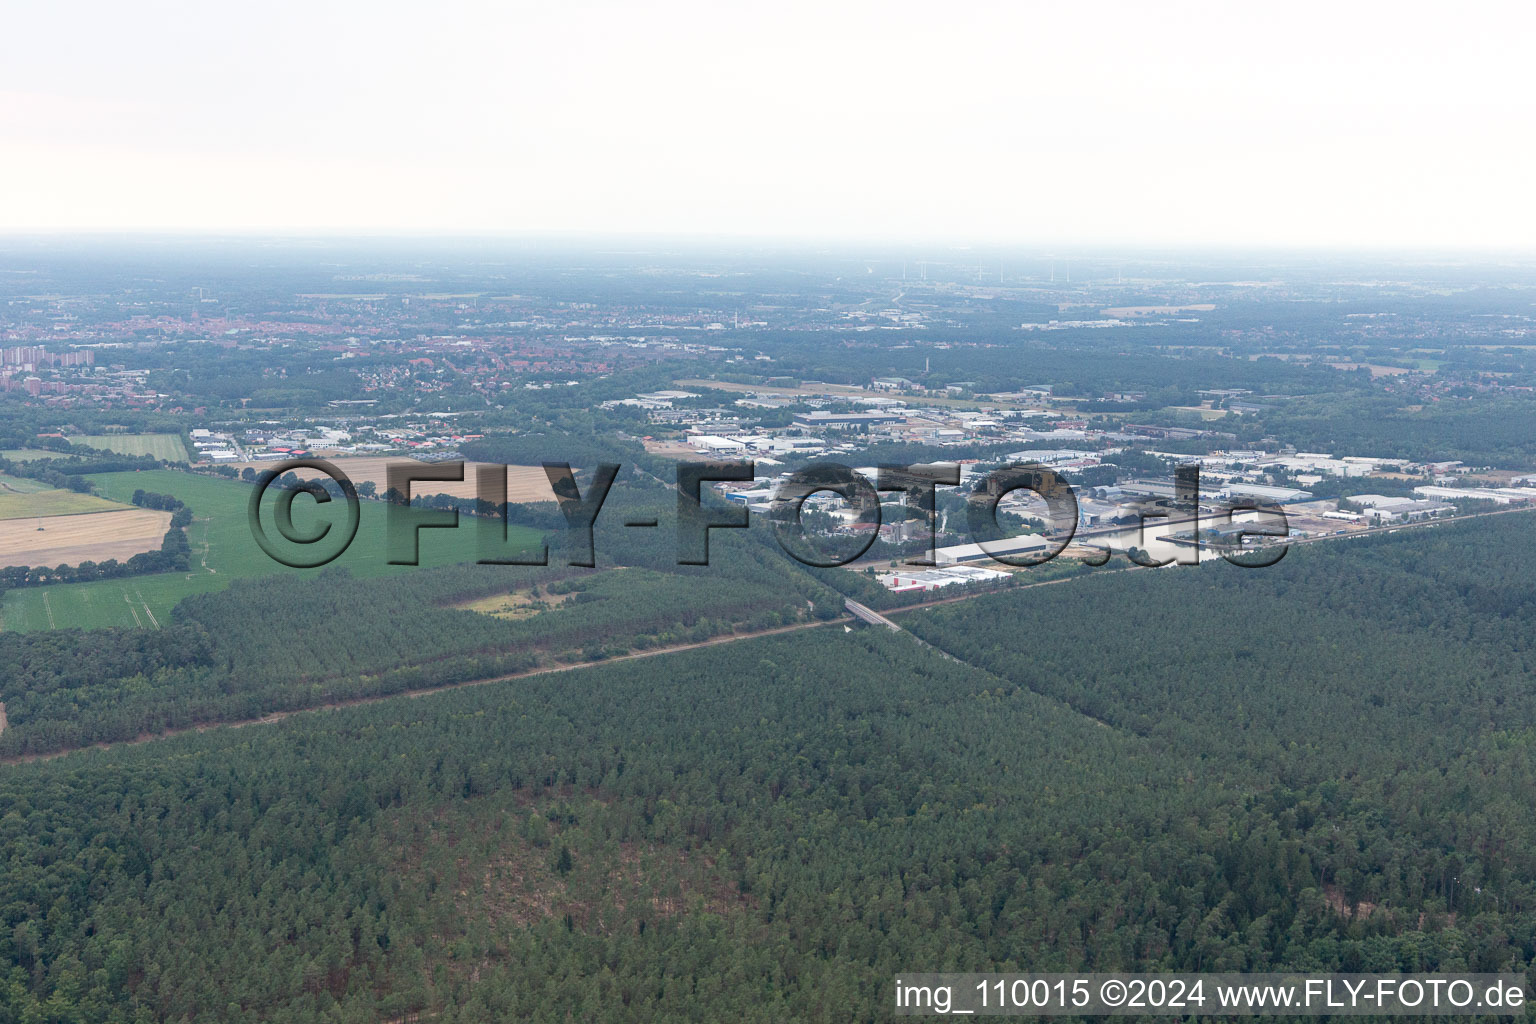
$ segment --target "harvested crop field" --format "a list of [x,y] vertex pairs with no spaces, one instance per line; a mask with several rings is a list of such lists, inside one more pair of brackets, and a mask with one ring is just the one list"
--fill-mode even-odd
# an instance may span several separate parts
[[[387,467],[392,464],[405,463],[428,467],[433,464],[396,456],[369,457],[341,456],[328,459],[357,485],[372,480],[381,496],[387,489]],[[543,469],[539,467],[509,466],[507,470],[507,501],[518,503],[553,502],[555,498]],[[465,462],[463,482],[418,481],[412,485],[412,496],[445,494],[460,498],[475,498],[477,468],[489,463]],[[273,461],[232,463],[237,469],[254,468],[258,473],[280,464]],[[317,471],[299,470],[296,475],[305,478],[321,476]]]
[[0,521],[0,565],[55,566],[62,564],[76,565],[85,561],[101,562],[110,559],[125,561],[134,554],[159,548],[170,521],[171,513],[137,508],[123,510],[50,517],[41,520],[31,518]]

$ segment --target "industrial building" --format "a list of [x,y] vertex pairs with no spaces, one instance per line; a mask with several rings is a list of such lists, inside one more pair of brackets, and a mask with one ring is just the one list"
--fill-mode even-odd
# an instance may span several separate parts
[[903,422],[903,416],[881,413],[835,413],[818,410],[808,413],[797,413],[794,418],[795,426],[805,429],[832,429],[855,430]]
[[1024,534],[1019,536],[988,542],[985,546],[978,544],[956,545],[935,549],[935,562],[941,566],[1035,553],[1045,551],[1050,545],[1044,537],[1034,534]]
[[880,582],[890,590],[897,593],[916,591],[934,590],[948,586],[975,583],[1000,582],[1007,580],[1011,574],[1002,571],[971,566],[949,566],[940,568],[890,573],[877,577]]
[[1225,497],[1237,499],[1251,499],[1276,504],[1283,504],[1311,500],[1314,496],[1312,492],[1293,488],[1245,483],[1231,483],[1224,488]]

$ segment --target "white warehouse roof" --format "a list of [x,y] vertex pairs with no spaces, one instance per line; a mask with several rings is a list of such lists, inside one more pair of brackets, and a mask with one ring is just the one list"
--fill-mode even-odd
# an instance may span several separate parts
[[980,544],[967,544],[938,548],[935,552],[935,562],[940,565],[988,559],[996,555],[1006,556],[1044,549],[1049,546],[1047,540],[1040,535],[1026,534],[1016,537],[989,542],[984,547]]

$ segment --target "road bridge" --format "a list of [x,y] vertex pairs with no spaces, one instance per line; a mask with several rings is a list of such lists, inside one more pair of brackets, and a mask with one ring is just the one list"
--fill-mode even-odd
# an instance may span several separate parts
[[882,625],[894,631],[900,631],[901,627],[889,619],[864,605],[851,599],[845,599],[845,607],[847,611],[860,620],[872,625]]

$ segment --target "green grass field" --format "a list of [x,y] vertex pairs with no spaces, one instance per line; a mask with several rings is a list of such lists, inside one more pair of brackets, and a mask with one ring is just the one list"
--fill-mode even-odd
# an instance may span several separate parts
[[19,494],[30,494],[54,489],[51,485],[42,481],[23,477],[17,477],[0,474],[0,493]]
[[117,511],[133,507],[87,494],[82,494],[62,489],[49,489],[13,492],[4,486],[5,480],[0,478],[0,520],[73,515],[83,513]]
[[[164,625],[176,603],[188,595],[221,589],[233,579],[282,573],[316,575],[322,570],[291,569],[274,562],[255,544],[247,520],[247,504],[252,489],[247,484],[172,470],[108,474],[91,477],[102,495],[125,503],[136,489],[178,496],[194,510],[194,521],[188,529],[193,571],[86,583],[19,589],[4,594],[3,629],[20,631],[49,628]],[[413,570],[386,564],[384,503],[363,500],[358,534],[346,552],[332,563],[365,578]],[[478,555],[473,524],[467,523],[456,530],[422,530],[419,535],[422,567],[476,560]],[[294,505],[296,525],[301,529],[317,517],[310,498],[300,496]],[[539,532],[513,527],[509,529],[509,543],[537,543]]]
[[150,455],[157,459],[174,462],[188,462],[188,454],[180,436],[175,434],[108,434],[104,435],[76,435],[68,438],[71,443],[85,445],[126,455]]
[[59,458],[66,457],[63,453],[41,449],[7,449],[0,451],[0,456],[14,461],[27,461],[40,459]]

